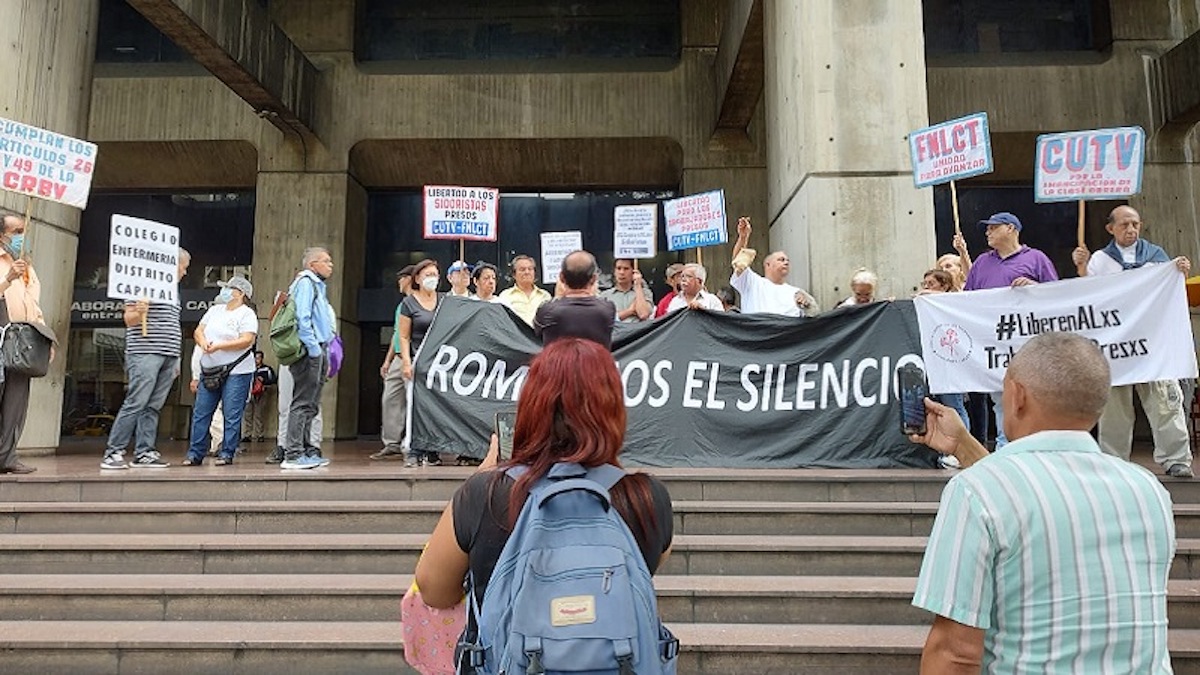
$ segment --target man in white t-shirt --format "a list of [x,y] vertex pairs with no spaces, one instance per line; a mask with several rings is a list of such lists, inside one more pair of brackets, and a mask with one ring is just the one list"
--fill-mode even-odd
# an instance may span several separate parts
[[681,292],[672,299],[667,308],[667,315],[682,308],[702,309],[712,311],[724,311],[724,305],[717,297],[705,291],[706,271],[702,265],[695,263],[685,265],[677,280],[681,285]]
[[739,255],[746,246],[752,229],[749,218],[741,217],[737,224],[738,237],[733,247],[733,272],[730,283],[741,294],[741,314],[769,313],[795,317],[804,316],[814,316],[821,311],[814,297],[802,289],[785,282],[790,270],[790,261],[786,253],[778,251],[769,254],[763,261],[764,272],[761,276],[749,267],[749,261],[739,259]]
[[[1099,443],[1103,452],[1129,460],[1135,418],[1132,403],[1132,391],[1136,389],[1151,428],[1154,445],[1154,460],[1162,466],[1169,476],[1184,478],[1193,478],[1192,459],[1181,388],[1177,379],[1113,387],[1099,421]],[[1106,247],[1093,254],[1081,246],[1071,255],[1080,276],[1110,275],[1152,264],[1173,264],[1186,276],[1190,271],[1190,261],[1182,256],[1171,259],[1161,247],[1140,238],[1141,221],[1138,212],[1129,206],[1119,206],[1109,213],[1105,229],[1114,238]]]

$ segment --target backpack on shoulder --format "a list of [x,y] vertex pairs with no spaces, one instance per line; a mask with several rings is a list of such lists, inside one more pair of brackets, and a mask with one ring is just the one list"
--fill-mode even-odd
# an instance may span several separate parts
[[305,353],[305,349],[299,336],[295,304],[290,292],[278,291],[270,315],[270,327],[269,334],[272,348],[279,363],[285,366],[298,362]]
[[[679,643],[660,621],[651,576],[632,532],[611,503],[609,491],[626,473],[611,464],[584,470],[579,464],[559,463],[534,485],[492,574],[480,609],[472,589],[467,592],[473,622],[460,643],[459,675],[497,675],[501,673],[601,675],[674,675]],[[516,479],[525,467],[513,467],[507,474]]]

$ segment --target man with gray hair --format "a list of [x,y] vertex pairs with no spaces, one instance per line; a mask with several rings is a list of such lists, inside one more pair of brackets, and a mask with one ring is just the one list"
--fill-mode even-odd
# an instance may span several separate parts
[[326,282],[333,272],[333,260],[327,249],[313,246],[304,252],[301,271],[290,286],[289,293],[294,305],[299,338],[307,353],[296,362],[287,366],[293,381],[293,391],[284,446],[285,456],[280,469],[312,469],[330,464],[309,442],[313,421],[318,411],[322,389],[329,367],[329,345],[334,337],[333,320],[327,298]]
[[1166,583],[1176,544],[1170,496],[1150,471],[1102,452],[1089,433],[1104,409],[1110,388],[1109,364],[1091,341],[1071,333],[1047,333],[1030,340],[1011,360],[1003,381],[1004,427],[1010,442],[991,455],[971,436],[954,410],[926,398],[927,434],[909,438],[957,458],[966,469],[947,482],[924,557],[913,604],[937,614],[924,648],[921,667],[922,674],[1042,672],[1099,673],[1103,672],[1168,673]]
[[[181,368],[181,309],[178,304],[141,301],[125,303],[123,319],[126,327],[125,366],[127,381],[126,396],[111,428],[101,468],[111,470],[133,468],[165,468],[169,465],[155,448],[160,411]],[[190,253],[181,247],[178,254],[176,284],[186,275],[190,262]],[[125,461],[124,454],[132,440],[134,444],[134,458],[131,464]]]
[[720,299],[705,290],[706,274],[705,268],[697,263],[690,263],[685,265],[678,278],[682,291],[672,299],[667,308],[667,315],[682,308],[701,309],[712,311],[724,311],[724,306]]

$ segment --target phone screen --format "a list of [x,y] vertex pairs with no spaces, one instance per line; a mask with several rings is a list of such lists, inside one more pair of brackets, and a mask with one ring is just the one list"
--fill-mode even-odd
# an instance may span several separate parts
[[905,364],[899,372],[901,423],[901,432],[906,435],[926,433],[926,412],[923,400],[928,396],[928,391],[923,370],[914,364]]
[[511,459],[513,451],[513,434],[516,418],[516,411],[503,411],[495,414],[495,424],[494,428],[498,439],[499,449],[499,457],[500,461],[506,461]]

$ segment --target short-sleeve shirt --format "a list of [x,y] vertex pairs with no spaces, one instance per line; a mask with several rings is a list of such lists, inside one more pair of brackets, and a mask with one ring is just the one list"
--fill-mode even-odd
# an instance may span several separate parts
[[[612,302],[618,313],[625,311],[632,307],[636,300],[638,291],[635,287],[631,285],[630,289],[626,291],[621,290],[615,286],[600,293],[600,297],[604,298]],[[651,308],[651,318],[653,315],[653,309],[655,306],[652,291],[644,286],[643,290],[648,304]],[[630,316],[621,320],[622,322],[633,323],[641,321],[635,313]]]
[[[238,339],[243,333],[257,334],[258,322],[255,312],[248,307],[243,305],[231,311],[222,303],[210,307],[201,320],[204,330],[204,336],[210,342],[225,342]],[[248,348],[237,350],[223,350],[201,355],[201,366],[206,367],[224,365],[235,361],[244,354]],[[252,355],[241,360],[231,371],[232,375],[253,374],[255,370],[254,359]]]
[[550,293],[540,287],[534,286],[532,294],[527,295],[517,286],[503,290],[498,296],[501,302],[507,306],[523,320],[528,324],[532,325],[536,312],[539,307],[552,299]]
[[605,298],[589,297],[566,297],[554,299],[538,308],[533,323],[535,334],[541,338],[544,345],[565,337],[575,337],[592,340],[611,350],[612,334],[616,311],[612,303]]
[[400,315],[409,317],[412,322],[412,327],[410,341],[411,357],[415,358],[416,352],[422,343],[433,320],[437,307],[440,303],[443,296],[440,292],[437,296],[437,301],[433,310],[426,309],[415,296],[408,296],[403,299],[399,309]]
[[1048,257],[1041,251],[1024,245],[1019,250],[1005,258],[1001,258],[995,250],[991,250],[975,259],[968,274],[964,288],[966,291],[1008,287],[1020,276],[1041,283],[1059,280],[1057,272]]
[[1142,467],[1103,453],[1087,432],[1045,431],[1016,440],[951,479],[946,485],[924,557],[913,604],[958,623],[984,630],[983,673],[1168,673],[1166,583],[1175,548],[1174,524],[1170,497],[1159,481]]
[[[179,306],[165,303],[149,303],[146,319],[146,335],[142,335],[142,327],[140,323],[126,329],[126,354],[142,354],[175,357],[180,356],[182,339],[180,318],[181,310]],[[127,302],[126,307],[132,306],[137,303]]]
[[730,284],[740,293],[742,314],[768,313],[794,317],[803,316],[802,309],[796,302],[796,295],[803,290],[787,283],[776,284],[758,274],[752,269],[747,268],[742,274],[732,274]]
[[[713,311],[724,311],[724,305],[716,296],[701,290],[697,297],[702,309]],[[667,310],[668,314],[688,307],[688,301],[684,295],[676,295],[668,305]]]
[[[457,490],[452,499],[452,508],[456,540],[460,549],[468,554],[470,570],[476,582],[476,596],[482,602],[484,592],[509,535],[508,501],[514,481],[507,475],[497,471],[483,471],[473,475]],[[653,530],[645,533],[635,524],[628,523],[650,572],[655,573],[661,555],[670,548],[673,536],[673,513],[670,496],[665,486],[658,479],[642,473],[648,479],[653,507]],[[494,476],[496,481],[494,488],[491,484]]]

